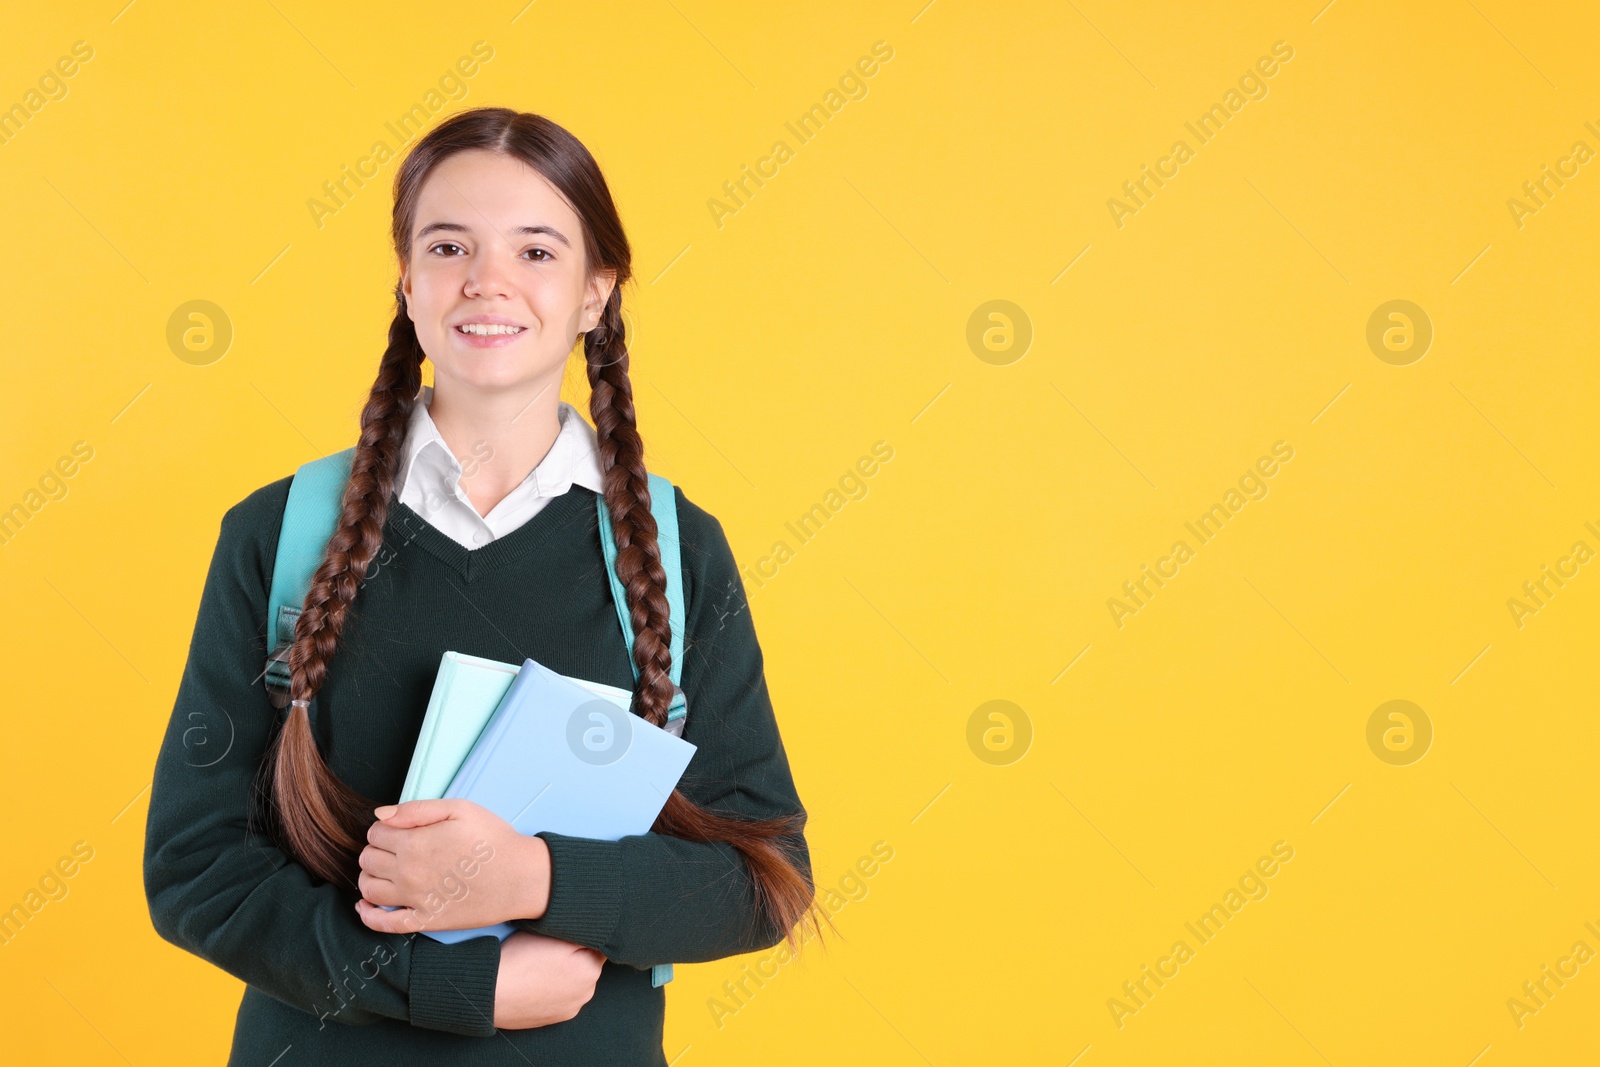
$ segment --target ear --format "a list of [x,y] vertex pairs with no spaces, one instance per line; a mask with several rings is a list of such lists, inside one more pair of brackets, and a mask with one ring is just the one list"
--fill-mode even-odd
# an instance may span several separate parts
[[412,310],[413,302],[411,279],[408,269],[402,264],[401,271],[401,286],[405,299],[406,314],[415,323],[415,316]]
[[602,316],[606,305],[615,286],[616,278],[616,271],[598,272],[589,284],[588,296],[584,305],[585,314],[597,324]]

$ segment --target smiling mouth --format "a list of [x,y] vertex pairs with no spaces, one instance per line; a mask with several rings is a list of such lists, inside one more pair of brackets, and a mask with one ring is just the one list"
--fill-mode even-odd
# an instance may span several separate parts
[[457,325],[453,328],[458,332],[474,336],[486,336],[515,335],[525,331],[525,327],[503,325],[499,324],[469,323]]

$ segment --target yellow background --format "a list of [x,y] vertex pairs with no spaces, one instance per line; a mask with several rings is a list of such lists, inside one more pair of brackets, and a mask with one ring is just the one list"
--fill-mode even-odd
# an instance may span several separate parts
[[[17,505],[80,439],[95,454],[0,552],[8,689],[0,787],[0,908],[16,903],[81,839],[95,856],[0,954],[0,1027],[18,1062],[217,1063],[225,1056],[241,985],[152,932],[139,871],[149,784],[222,511],[254,489],[351,442],[391,313],[390,164],[319,229],[306,204],[481,39],[495,52],[446,110],[495,103],[545,113],[578,134],[602,162],[635,246],[635,380],[650,463],[722,520],[746,568],[788,539],[796,551],[750,596],[822,886],[835,888],[880,840],[894,851],[834,917],[842,936],[786,965],[718,1026],[708,1003],[760,956],[679,968],[668,990],[666,1053],[677,1064],[1556,1064],[1592,1062],[1600,1039],[1600,961],[1592,960],[1520,1028],[1506,1002],[1600,927],[1594,696],[1600,565],[1591,561],[1520,628],[1506,603],[1582,540],[1600,549],[1594,341],[1600,163],[1591,162],[1519,227],[1506,202],[1581,141],[1600,151],[1599,17],[1588,4],[1441,3],[857,4],[779,10],[734,3],[171,4],[21,6],[0,35],[0,106],[19,99],[80,39],[95,54],[0,152],[8,374],[0,507]],[[195,298],[220,305],[236,331],[229,351],[208,366],[181,362],[165,341],[168,316]],[[1425,309],[1435,338],[1420,361],[1391,366],[1366,345],[1368,316],[1394,298]],[[1423,708],[1435,737],[1419,762],[1388,765],[1366,743],[1373,709],[1400,698]],[[1184,930],[1280,840],[1295,853],[1209,945]],[[1280,440],[1295,454],[1208,545],[1184,530]],[[1294,55],[1208,145],[1184,130],[1280,40]],[[992,299],[1020,307],[1034,335],[1022,358],[980,359],[966,339],[972,314]],[[968,743],[969,720],[989,700],[1013,701],[1032,733],[1025,755],[997,766]],[[784,130],[880,40],[894,53],[808,145]],[[805,546],[786,531],[880,440],[895,453]],[[1106,203],[1182,137],[1196,155],[1119,229]],[[1106,1003],[1182,938],[1195,956],[1120,1028]],[[1182,538],[1195,555],[1120,629],[1106,604]],[[707,203],[782,137],[795,155],[720,228]],[[587,409],[576,365],[567,398]]]

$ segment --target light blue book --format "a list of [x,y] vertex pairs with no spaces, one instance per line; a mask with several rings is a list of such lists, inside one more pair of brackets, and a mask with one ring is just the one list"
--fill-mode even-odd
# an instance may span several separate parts
[[[440,771],[462,747],[460,738],[472,733],[473,741],[441,796],[473,800],[508,821],[520,834],[531,835],[545,831],[609,841],[649,831],[696,751],[696,746],[630,713],[628,691],[557,674],[532,659],[525,660],[480,728],[474,724],[509,666],[447,652],[436,687],[440,712],[431,731],[426,718],[414,761],[417,771],[416,799],[423,798]],[[504,923],[478,929],[422,931],[437,941],[452,943],[487,934],[506,939],[516,928]]]

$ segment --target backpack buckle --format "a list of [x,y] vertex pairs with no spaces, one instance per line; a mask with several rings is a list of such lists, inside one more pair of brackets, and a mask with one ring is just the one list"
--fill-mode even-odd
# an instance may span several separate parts
[[681,687],[675,685],[674,694],[668,711],[667,720],[663,728],[669,733],[681,738],[686,722],[687,710],[686,697]]
[[[267,658],[264,672],[266,687],[274,699],[274,707],[287,707],[291,676],[288,659],[292,644],[278,646]],[[284,695],[281,703],[276,699],[279,693]]]
[[266,687],[270,703],[277,710],[281,711],[290,706],[291,694],[288,688],[275,685],[268,681]]
[[264,673],[266,687],[273,706],[280,710],[289,706],[291,677],[289,655],[293,646],[295,625],[302,609],[289,605],[281,605],[277,622],[277,634],[269,635],[274,647],[266,659]]

